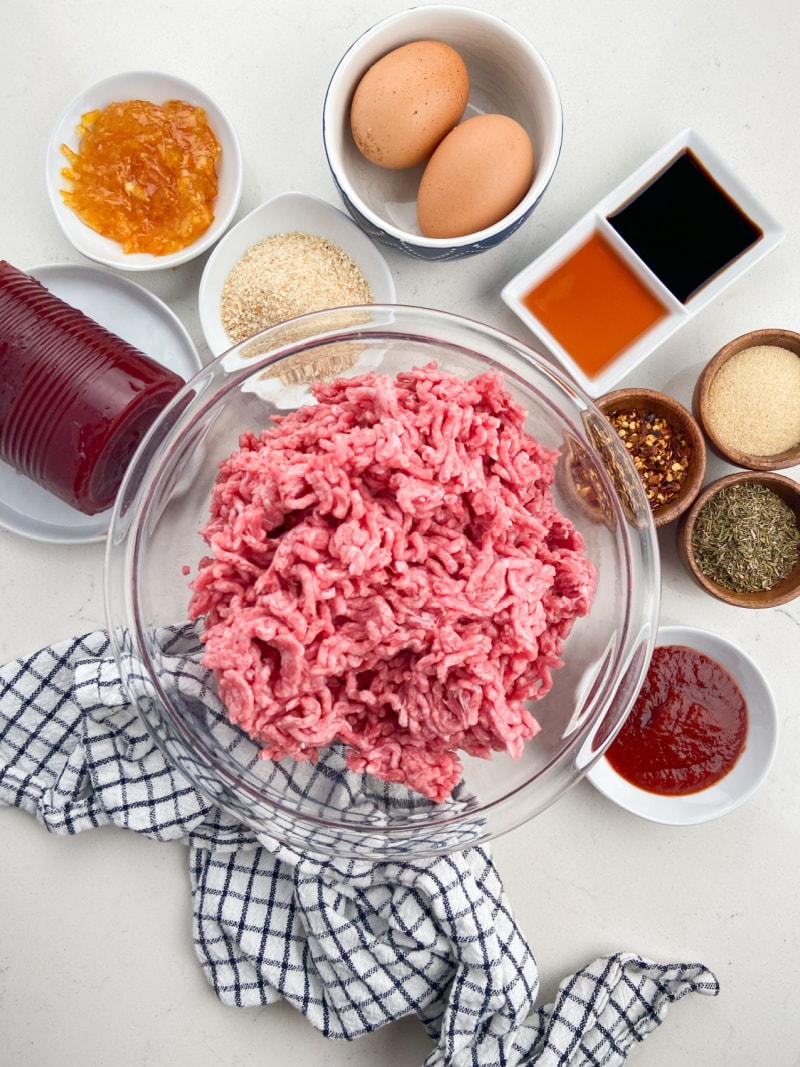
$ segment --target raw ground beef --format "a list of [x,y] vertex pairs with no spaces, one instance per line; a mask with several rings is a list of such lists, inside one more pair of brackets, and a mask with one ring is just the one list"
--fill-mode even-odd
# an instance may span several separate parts
[[578,532],[557,510],[551,491],[556,456],[523,431],[525,413],[504,390],[502,376],[489,373],[465,382],[430,365],[392,378],[370,374],[314,387],[316,402],[280,418],[259,436],[245,432],[238,450],[221,464],[203,537],[211,548],[192,583],[191,618],[204,617],[204,664],[214,671],[228,715],[261,746],[264,758],[315,760],[321,748],[339,740],[347,746],[350,769],[404,784],[438,802],[447,798],[463,773],[458,751],[485,758],[504,748],[515,758],[540,727],[525,705],[551,689],[551,671],[561,665],[562,645],[576,618],[589,610],[597,579]]

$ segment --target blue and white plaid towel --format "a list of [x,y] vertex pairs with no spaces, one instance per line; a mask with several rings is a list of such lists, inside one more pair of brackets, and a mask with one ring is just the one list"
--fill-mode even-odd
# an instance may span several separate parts
[[717,994],[717,979],[701,964],[659,965],[628,953],[602,957],[562,983],[555,1004],[535,1009],[539,981],[535,961],[512,915],[497,872],[486,849],[475,848],[445,857],[409,863],[322,860],[253,833],[207,803],[151,742],[122,688],[105,632],[99,631],[43,650],[0,668],[0,802],[27,810],[54,833],[69,834],[111,822],[159,840],[181,840],[190,847],[195,949],[207,978],[223,1003],[241,1006],[265,1005],[284,997],[327,1037],[351,1039],[415,1012],[437,1044],[425,1067],[593,1067],[622,1064],[629,1050],[661,1024],[670,1003],[691,992]]

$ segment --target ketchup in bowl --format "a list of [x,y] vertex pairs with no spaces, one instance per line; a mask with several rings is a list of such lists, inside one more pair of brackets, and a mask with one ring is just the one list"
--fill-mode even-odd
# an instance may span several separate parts
[[701,652],[684,646],[668,645],[655,648],[644,684],[633,708],[621,731],[606,753],[606,759],[620,776],[639,788],[658,794],[681,795],[698,792],[709,787],[729,773],[743,751],[747,736],[748,716],[745,699],[737,683],[723,666]]
[[0,459],[83,513],[94,516],[112,506],[129,461],[154,419],[185,383],[182,379],[47,290],[38,280],[0,260]]

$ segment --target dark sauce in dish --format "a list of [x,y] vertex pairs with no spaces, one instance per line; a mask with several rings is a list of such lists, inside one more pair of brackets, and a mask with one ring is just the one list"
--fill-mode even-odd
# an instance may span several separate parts
[[709,657],[685,646],[663,646],[655,648],[644,683],[633,709],[619,734],[606,753],[607,760],[618,774],[639,788],[662,795],[683,795],[698,792],[716,783],[730,772],[744,749],[748,726],[747,706],[739,686],[726,669]]
[[686,148],[664,170],[620,209],[607,217],[610,224],[642,260],[681,303],[685,303],[705,285],[763,236],[763,232],[714,179],[690,150]]

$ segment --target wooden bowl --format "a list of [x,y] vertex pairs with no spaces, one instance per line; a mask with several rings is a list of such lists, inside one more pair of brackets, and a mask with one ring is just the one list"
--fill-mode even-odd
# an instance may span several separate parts
[[[723,425],[714,404],[714,385],[716,377],[728,361],[746,349],[764,346],[783,348],[794,354],[800,361],[800,333],[782,329],[763,329],[751,331],[729,342],[709,361],[696,383],[693,398],[693,409],[713,449],[721,456],[736,466],[752,470],[777,470],[800,464],[800,424],[798,428],[798,440],[783,450],[769,454],[756,454],[738,444],[743,426],[761,414],[767,419],[774,418],[777,408],[786,411],[786,393],[779,390],[777,396],[774,377],[768,373],[759,376],[764,384],[763,389],[749,391],[736,406],[736,427],[729,422]],[[797,391],[792,394],[792,404],[795,412],[800,412],[800,374],[789,376],[793,384],[797,377]]]
[[[651,414],[664,419],[672,429],[673,433],[684,438],[688,447],[689,458],[687,471],[681,489],[662,504],[650,500],[653,519],[656,526],[661,527],[677,519],[690,507],[700,491],[706,471],[706,447],[704,437],[699,425],[689,410],[668,394],[650,389],[623,388],[605,394],[595,402],[601,411],[608,419],[620,412],[633,411],[644,415]],[[637,457],[631,452],[635,463]]]
[[704,505],[723,488],[742,483],[752,483],[764,485],[785,501],[794,513],[797,524],[800,529],[800,485],[791,478],[777,473],[741,471],[718,479],[704,488],[686,515],[679,531],[678,546],[685,562],[694,579],[708,593],[727,604],[747,608],[769,608],[787,603],[800,595],[800,558],[789,574],[768,590],[738,593],[719,584],[707,576],[698,565],[693,546],[693,535],[696,521]]

